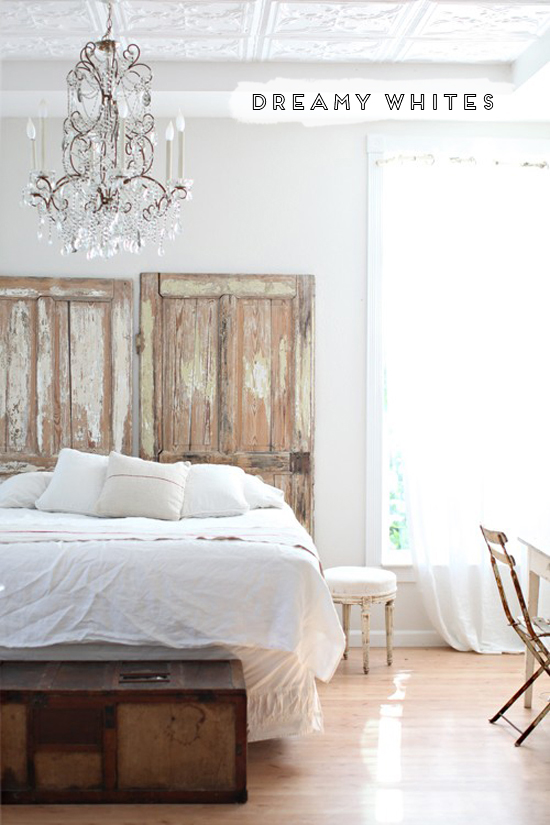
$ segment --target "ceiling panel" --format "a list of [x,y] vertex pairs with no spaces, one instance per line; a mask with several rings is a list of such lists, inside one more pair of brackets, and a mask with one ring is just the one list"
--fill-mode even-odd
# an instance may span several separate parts
[[[377,0],[370,2],[343,0],[337,3],[302,0],[283,2],[276,0],[120,0],[115,7],[115,35],[124,42],[137,40],[145,59],[199,61],[273,61],[368,62],[507,63],[513,61],[550,28],[550,0],[538,2],[474,2],[470,0]],[[6,59],[53,59],[78,55],[86,40],[99,38],[103,32],[106,8],[100,0],[0,0],[0,56]]]

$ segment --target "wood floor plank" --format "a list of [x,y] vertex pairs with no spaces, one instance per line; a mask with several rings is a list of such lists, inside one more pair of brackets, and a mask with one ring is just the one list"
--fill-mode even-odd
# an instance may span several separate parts
[[[385,666],[385,651],[373,649],[370,675],[362,675],[360,650],[354,648],[329,685],[319,685],[326,727],[324,735],[292,740],[275,740],[252,744],[249,749],[249,801],[246,805],[136,806],[5,806],[2,810],[2,825],[263,825],[376,825],[380,823],[403,823],[417,825],[547,825],[550,804],[550,721],[543,722],[520,749],[514,747],[515,732],[505,723],[490,725],[487,720],[522,683],[523,656],[482,656],[443,649],[396,649],[393,667]],[[535,686],[533,710],[526,710],[519,701],[510,716],[522,728],[540,710],[550,694],[550,680],[541,678]]]

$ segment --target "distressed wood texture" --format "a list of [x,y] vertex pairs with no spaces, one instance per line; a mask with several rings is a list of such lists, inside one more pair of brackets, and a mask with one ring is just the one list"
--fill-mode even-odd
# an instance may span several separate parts
[[148,273],[141,275],[140,453],[143,458],[169,462],[180,460],[236,464],[283,489],[287,499],[306,528],[313,533],[314,331],[314,280],[312,276],[187,275]]
[[247,700],[241,661],[215,661],[143,662],[3,662],[0,666],[0,720],[2,724],[0,755],[2,802],[22,804],[37,802],[246,802]]
[[105,453],[113,449],[131,453],[132,351],[132,283],[127,281],[0,277],[0,477],[27,470],[52,468],[60,449],[67,447]]

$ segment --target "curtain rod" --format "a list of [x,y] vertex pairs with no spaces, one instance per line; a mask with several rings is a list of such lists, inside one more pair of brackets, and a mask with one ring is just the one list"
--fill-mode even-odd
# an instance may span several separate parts
[[[444,160],[454,164],[466,164],[474,166],[478,164],[478,159],[472,156],[466,157],[456,157],[437,158],[433,154],[411,155],[402,154],[376,160],[376,165],[379,166],[410,163],[418,163],[428,166],[432,166],[438,161]],[[496,166],[511,166],[521,168],[535,168],[543,170],[549,170],[550,166],[548,162],[544,160],[540,161],[504,161],[494,159],[488,162]]]

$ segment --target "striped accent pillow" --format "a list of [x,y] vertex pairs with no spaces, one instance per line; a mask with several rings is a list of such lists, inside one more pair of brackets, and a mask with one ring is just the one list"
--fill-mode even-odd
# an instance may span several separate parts
[[122,517],[131,516],[170,520],[180,519],[186,483],[190,467],[188,462],[180,462],[168,465],[110,452],[106,480],[96,506],[96,515],[111,517]]

